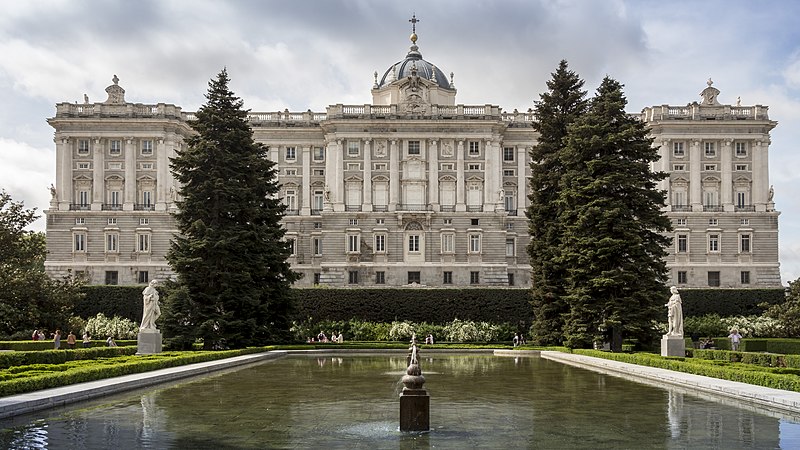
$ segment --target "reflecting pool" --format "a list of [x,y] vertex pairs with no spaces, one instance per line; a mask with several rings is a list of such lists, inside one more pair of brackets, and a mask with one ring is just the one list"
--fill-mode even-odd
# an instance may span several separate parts
[[405,356],[293,356],[150,389],[126,393],[35,415],[0,421],[0,448],[87,448],[91,449],[168,448],[340,448],[344,449],[487,448],[636,448],[760,448],[800,448],[800,424],[796,418],[742,404],[712,400],[678,389],[648,385],[561,364],[537,357],[525,358],[436,354],[421,361],[431,399],[431,432],[418,435],[398,432],[400,377],[405,368]]

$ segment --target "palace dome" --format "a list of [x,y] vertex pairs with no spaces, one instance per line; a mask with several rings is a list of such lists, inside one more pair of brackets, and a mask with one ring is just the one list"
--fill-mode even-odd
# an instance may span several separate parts
[[404,59],[390,66],[383,75],[377,87],[381,88],[391,83],[396,80],[411,76],[413,71],[416,67],[417,74],[420,78],[432,80],[432,75],[435,74],[435,81],[439,87],[449,90],[453,90],[447,77],[440,69],[431,63],[423,59],[418,47],[414,44]]

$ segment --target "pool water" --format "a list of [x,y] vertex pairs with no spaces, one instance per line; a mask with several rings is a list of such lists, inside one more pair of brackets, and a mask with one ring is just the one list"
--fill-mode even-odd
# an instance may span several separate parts
[[0,448],[61,448],[116,449],[149,448],[323,448],[327,449],[508,448],[674,449],[681,448],[800,448],[800,425],[795,418],[730,401],[717,401],[693,395],[686,390],[649,385],[573,367],[536,357],[520,358],[473,355],[422,355],[421,363],[431,401],[431,432],[416,434],[398,432],[400,379],[405,367],[405,356],[292,356],[151,389],[131,392],[33,415],[0,422]]

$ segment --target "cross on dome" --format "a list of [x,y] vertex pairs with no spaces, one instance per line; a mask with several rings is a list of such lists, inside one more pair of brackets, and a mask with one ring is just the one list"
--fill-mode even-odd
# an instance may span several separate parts
[[412,36],[411,34],[410,39],[414,45],[415,43],[416,45],[417,37],[415,30],[416,28],[416,23],[420,22],[422,20],[417,19],[414,12],[413,14],[412,12],[412,18],[408,21],[413,24],[412,25]]

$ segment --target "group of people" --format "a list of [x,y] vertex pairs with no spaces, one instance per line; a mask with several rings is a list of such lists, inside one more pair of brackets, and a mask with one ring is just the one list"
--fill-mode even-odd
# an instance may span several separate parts
[[524,335],[520,333],[515,333],[513,338],[512,341],[513,347],[516,347],[527,344]]
[[[53,341],[54,349],[58,350],[61,348],[62,334],[62,330],[58,329],[49,335]],[[68,349],[74,349],[77,342],[77,337],[71,330],[65,338]],[[32,332],[31,339],[34,341],[44,341],[46,338],[45,330],[37,329]],[[83,348],[90,348],[92,345],[92,337],[88,331],[84,331],[82,338],[82,344]],[[106,344],[110,347],[116,347],[117,345],[112,335],[107,337]]]
[[321,330],[316,338],[312,336],[307,339],[307,343],[343,343],[343,337],[341,332],[336,332],[332,333],[330,338]]

